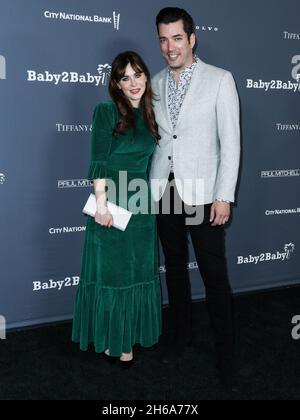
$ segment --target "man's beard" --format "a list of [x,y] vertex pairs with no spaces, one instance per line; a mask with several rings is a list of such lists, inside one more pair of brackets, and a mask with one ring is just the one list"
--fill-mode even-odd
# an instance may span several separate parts
[[182,68],[182,62],[180,63],[173,62],[172,60],[170,63],[168,59],[167,61],[168,63],[171,68],[175,70]]

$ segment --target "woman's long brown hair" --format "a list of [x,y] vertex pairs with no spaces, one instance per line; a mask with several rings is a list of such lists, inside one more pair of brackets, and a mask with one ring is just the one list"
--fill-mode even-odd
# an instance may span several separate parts
[[158,126],[156,122],[153,107],[153,97],[154,97],[151,85],[151,80],[150,73],[146,65],[140,56],[136,53],[132,51],[127,51],[118,55],[113,62],[109,86],[109,92],[112,99],[117,105],[119,110],[119,120],[115,128],[114,133],[115,135],[124,134],[130,129],[135,129],[134,111],[130,102],[126,97],[118,86],[118,84],[124,76],[128,64],[131,64],[134,71],[144,73],[147,79],[146,88],[145,92],[141,100],[140,107],[142,109],[145,122],[157,143],[160,138],[158,131]]

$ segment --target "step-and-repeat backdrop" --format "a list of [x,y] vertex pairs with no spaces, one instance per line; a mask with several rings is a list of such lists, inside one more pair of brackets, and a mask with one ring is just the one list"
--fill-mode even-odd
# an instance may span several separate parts
[[[206,62],[230,70],[234,75],[241,100],[242,160],[236,205],[233,210],[233,219],[227,230],[227,250],[229,271],[234,292],[239,292],[300,283],[300,79],[300,55],[299,0],[283,0],[242,2],[238,0],[188,0],[184,1],[90,0],[86,2],[62,0],[0,0],[0,230],[1,240],[0,263],[0,314],[10,328],[68,319],[72,317],[73,304],[79,277],[86,219],[80,212],[93,186],[86,179],[88,171],[92,114],[95,102],[109,100],[107,89],[111,61],[119,52],[130,49],[142,54],[153,75],[166,65],[160,52],[155,23],[155,16],[162,7],[171,6],[185,7],[193,16],[197,27],[198,46],[197,55]],[[203,297],[204,291],[191,248],[189,265],[194,298]],[[164,261],[161,257],[161,275],[165,299]]]

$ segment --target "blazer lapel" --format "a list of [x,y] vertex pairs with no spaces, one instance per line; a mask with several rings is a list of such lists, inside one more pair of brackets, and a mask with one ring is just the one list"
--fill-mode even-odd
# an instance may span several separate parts
[[169,111],[168,102],[168,73],[167,68],[159,82],[159,90],[161,105],[162,112],[169,129],[172,133],[173,130]]

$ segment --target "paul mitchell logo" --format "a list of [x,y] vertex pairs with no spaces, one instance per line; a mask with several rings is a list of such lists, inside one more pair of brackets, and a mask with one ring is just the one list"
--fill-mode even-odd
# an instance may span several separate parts
[[114,29],[118,31],[120,28],[120,22],[121,14],[114,11],[112,17],[105,17],[97,15],[89,15],[75,14],[63,12],[56,12],[44,11],[44,17],[48,19],[64,20],[80,22],[111,24],[113,25]]
[[245,264],[253,264],[257,265],[258,263],[276,261],[280,261],[282,262],[290,260],[291,257],[295,250],[295,245],[292,243],[284,245],[284,252],[277,251],[276,253],[269,252],[261,253],[260,255],[256,256],[250,255],[246,257],[242,256],[238,256],[237,259],[237,263],[238,265]]
[[107,85],[109,77],[111,73],[111,66],[108,64],[100,64],[98,67],[98,75],[93,75],[88,72],[84,74],[80,74],[77,72],[72,72],[52,73],[47,70],[43,72],[39,73],[34,70],[27,70],[27,81],[32,82],[44,82],[51,83],[57,85],[60,83],[78,83],[93,84],[98,87],[101,83],[104,87]]
[[0,55],[0,80],[5,80],[6,78],[6,61],[4,56]]
[[79,179],[77,180],[58,180],[58,189],[77,188],[85,188],[92,187],[93,183],[92,181],[85,179]]
[[0,174],[0,185],[4,184],[5,180],[5,174],[1,173]]
[[300,176],[300,169],[291,169],[287,170],[274,170],[262,171],[261,174],[261,178],[277,178],[292,177],[296,177]]

